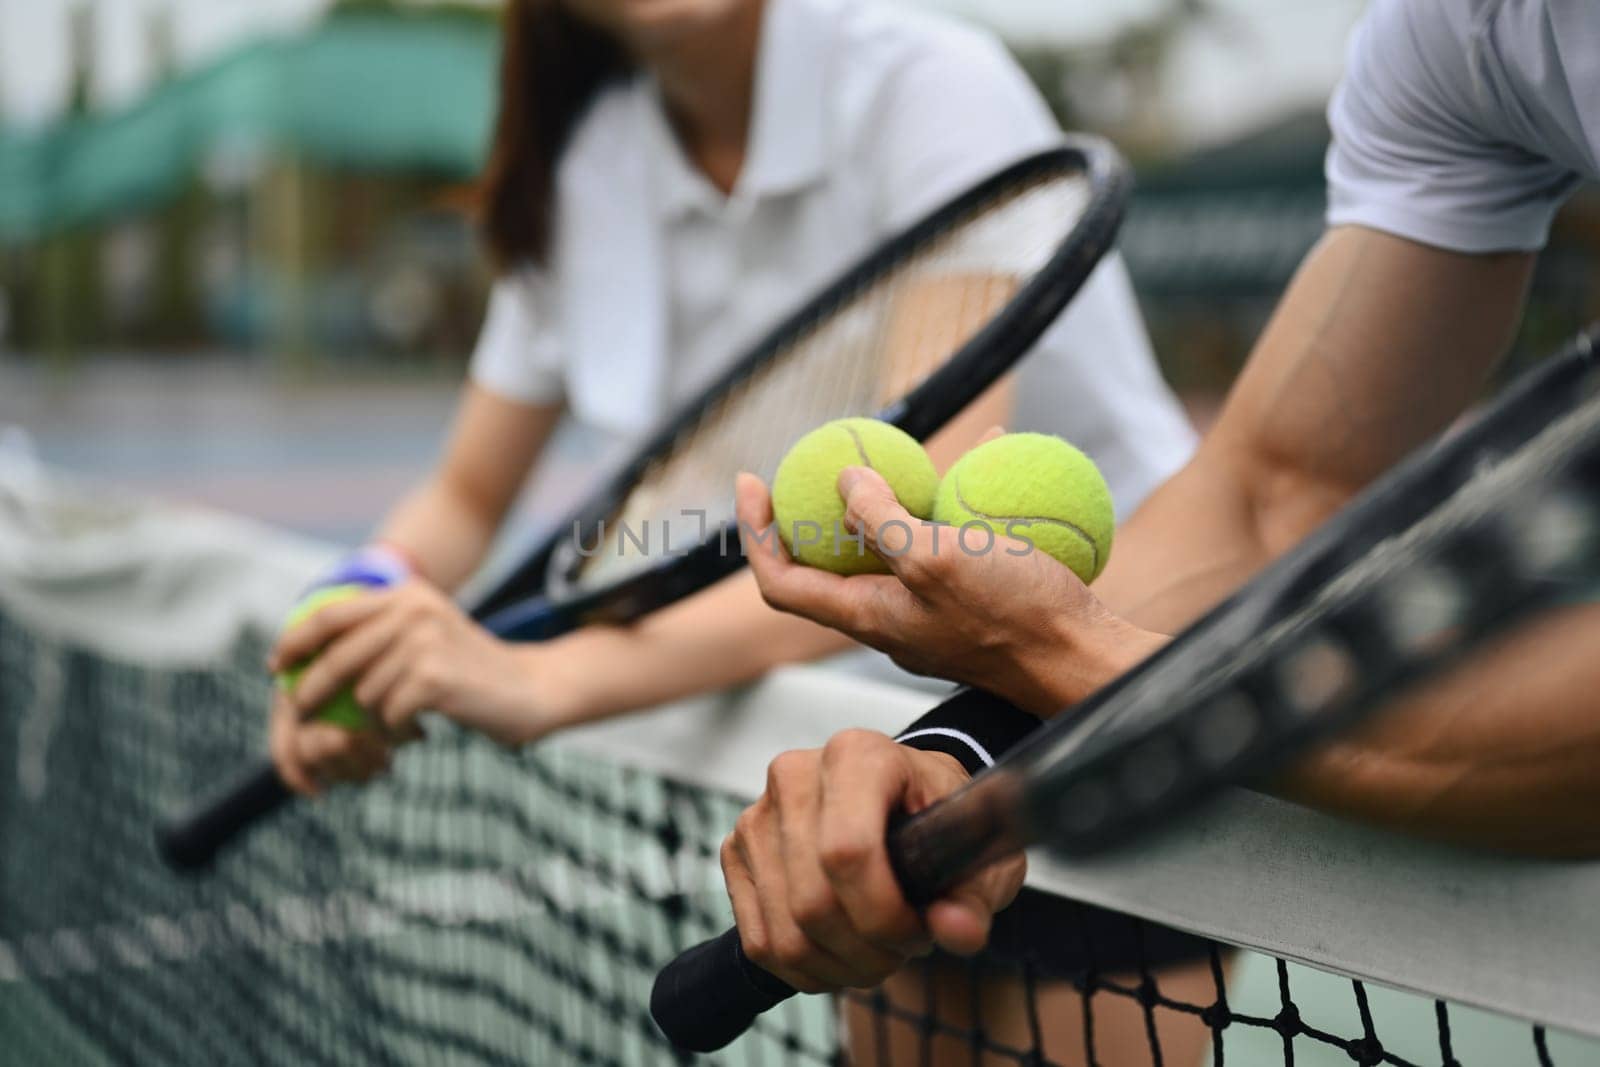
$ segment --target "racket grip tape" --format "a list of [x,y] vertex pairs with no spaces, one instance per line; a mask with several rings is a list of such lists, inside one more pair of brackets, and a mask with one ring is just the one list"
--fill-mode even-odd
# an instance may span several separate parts
[[650,1011],[657,1024],[674,1045],[686,1051],[705,1053],[719,1050],[744,1033],[761,1014],[796,994],[795,988],[750,961],[743,951],[737,928],[730,928],[720,935],[683,952],[659,973],[652,989]]
[[217,854],[241,833],[288,802],[294,796],[270,761],[263,761],[247,774],[242,776],[220,793],[194,807],[180,817],[160,823],[154,832],[157,853],[169,869],[181,872],[195,872],[208,867]]

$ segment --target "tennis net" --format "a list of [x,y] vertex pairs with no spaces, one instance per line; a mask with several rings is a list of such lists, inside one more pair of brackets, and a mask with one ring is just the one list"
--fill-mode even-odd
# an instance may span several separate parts
[[[180,880],[160,868],[149,845],[152,822],[204,792],[261,749],[268,683],[260,667],[274,623],[327,550],[222,517],[109,499],[0,470],[0,1060],[29,1064],[198,1063],[655,1064],[683,1060],[656,1032],[645,1007],[656,968],[729,922],[716,848],[777,750],[815,743],[846,724],[894,729],[928,706],[928,695],[815,669],[784,670],[749,690],[575,732],[531,753],[513,754],[439,723],[382,784],[297,807],[254,835],[203,879]],[[1041,857],[996,953],[972,963],[933,959],[881,991],[790,1001],[712,1062],[736,1064],[1486,1064],[1600,1063],[1600,982],[1600,867],[1478,856],[1370,832],[1242,791],[1150,845],[1070,867]],[[1157,922],[1218,940],[1184,940]]]

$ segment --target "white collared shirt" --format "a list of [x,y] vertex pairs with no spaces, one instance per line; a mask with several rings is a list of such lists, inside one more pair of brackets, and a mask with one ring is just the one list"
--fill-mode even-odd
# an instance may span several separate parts
[[1553,215],[1580,180],[1600,178],[1600,4],[1592,0],[1377,0],[1351,39],[1346,75],[1328,111],[1334,138],[1327,160],[1330,224],[1359,224],[1438,247],[1469,253],[1539,249],[1544,245]]
[[[668,125],[652,82],[642,76],[605,92],[579,126],[559,168],[555,231],[549,270],[524,269],[498,282],[471,369],[475,382],[497,393],[527,403],[566,402],[577,417],[625,436],[638,435],[703,387],[786,314],[870,248],[982,177],[1058,141],[1059,130],[1040,96],[995,38],[940,16],[860,0],[769,0],[758,59],[751,142],[733,193],[724,197],[685,157]],[[1013,427],[1065,435],[1098,460],[1123,515],[1188,457],[1192,431],[1156,368],[1124,267],[1112,256],[1023,366]]]

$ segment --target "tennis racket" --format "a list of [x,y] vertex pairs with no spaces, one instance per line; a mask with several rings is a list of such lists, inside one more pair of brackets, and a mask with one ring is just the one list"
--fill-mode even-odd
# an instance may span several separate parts
[[[1390,702],[1399,693],[1575,593],[1600,588],[1600,361],[1593,332],[1522,378],[1472,424],[1393,469],[1314,534],[1155,655],[1040,731],[960,792],[891,828],[888,851],[906,900],[921,907],[986,864],[1039,843],[1068,856],[1090,854],[1166,826],[1226,786],[1260,779]],[[650,1007],[659,1026],[679,1047],[698,1052],[721,1048],[794,990],[744,957],[736,929],[683,953],[658,975]],[[967,689],[950,700],[993,701],[987,694]]]
[[[922,440],[933,434],[1012,367],[1061,313],[1112,244],[1131,184],[1125,164],[1105,141],[1080,137],[1003,169],[882,244],[783,322],[710,387],[660,426],[629,462],[473,610],[472,615],[494,634],[510,640],[545,640],[590,623],[629,621],[700,590],[743,566],[732,502],[734,476],[743,469],[771,476],[788,446],[805,432],[835,417],[875,414]],[[202,869],[237,834],[284,805],[292,795],[267,760],[196,809],[156,828],[157,851],[171,868]]]

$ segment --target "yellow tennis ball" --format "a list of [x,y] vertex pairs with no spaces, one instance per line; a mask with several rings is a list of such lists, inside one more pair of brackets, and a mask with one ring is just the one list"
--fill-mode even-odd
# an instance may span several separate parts
[[857,417],[831,421],[805,435],[792,446],[779,465],[772,486],[774,514],[780,536],[793,558],[802,563],[842,574],[883,573],[889,569],[874,553],[859,545],[843,524],[845,505],[837,490],[838,474],[848,466],[869,466],[885,478],[906,510],[919,519],[930,518],[939,475],[920,443],[903,431],[877,419]]
[[[370,592],[372,587],[359,584],[342,584],[315,590],[296,604],[285,621],[282,631],[288,631],[309,619],[324,607]],[[352,688],[346,687],[318,709],[315,717],[319,720],[354,730],[366,729],[370,724],[366,711],[356,702]],[[315,657],[311,658],[276,674],[276,683],[284,692],[292,692],[303,672]]]
[[[1061,438],[1035,433],[1016,433],[999,437],[973,448],[951,467],[940,485],[934,511],[935,521],[959,527],[977,523],[996,534],[1025,540],[1068,566],[1087,584],[1103,571],[1112,545],[1115,522],[1111,493],[1094,462]],[[1017,551],[997,546],[985,535],[968,533],[953,548],[958,551]]]

